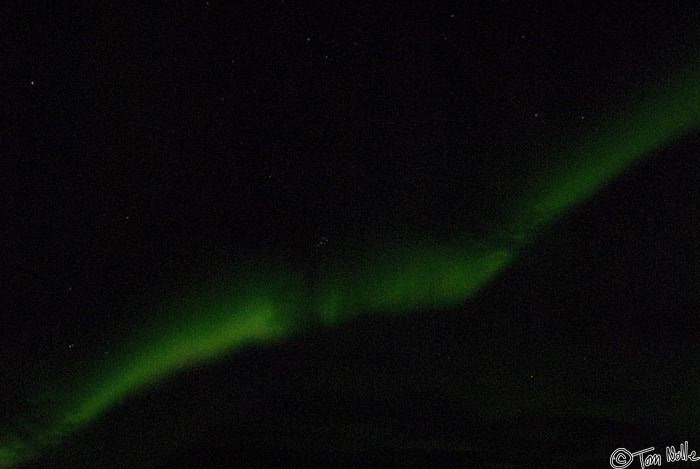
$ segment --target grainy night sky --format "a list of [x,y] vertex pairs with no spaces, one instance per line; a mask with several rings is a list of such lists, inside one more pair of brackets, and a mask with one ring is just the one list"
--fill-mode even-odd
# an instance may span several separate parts
[[[513,2],[461,4],[261,1],[250,4],[198,1],[167,4],[3,2],[0,8],[0,263],[0,457],[25,451],[27,467],[286,467],[291,465],[457,467],[606,467],[615,448],[663,450],[686,440],[700,450],[700,374],[697,370],[700,347],[699,133],[691,129],[672,137],[653,130],[653,116],[675,116],[657,90],[689,97],[674,103],[679,114],[697,112],[699,81],[677,79],[700,61],[700,8],[647,2],[626,6],[573,4],[553,8],[515,7]],[[243,326],[220,322],[227,312],[170,311],[198,291],[234,278],[229,295],[279,288],[264,272],[279,264],[298,277],[293,324],[278,336],[198,360],[176,372],[166,367],[182,358],[169,345],[199,352],[197,338]],[[644,156],[615,172],[612,180],[552,220],[527,222],[509,211],[537,197],[538,183],[572,171],[571,185],[622,157],[611,150],[599,159],[577,159],[575,149],[636,124],[646,99],[655,104],[641,135],[620,131],[619,148],[646,141]],[[109,384],[110,391],[132,365],[168,373],[137,376],[149,385],[121,394],[69,432],[62,426],[63,406]],[[507,257],[476,261],[462,274],[477,283],[468,295],[432,289],[446,255],[483,244],[505,246]],[[371,308],[383,313],[323,327],[325,309],[335,300],[354,317]],[[509,219],[531,230],[516,247]],[[150,362],[150,346],[175,355]],[[460,246],[454,251],[433,251],[434,246]]]

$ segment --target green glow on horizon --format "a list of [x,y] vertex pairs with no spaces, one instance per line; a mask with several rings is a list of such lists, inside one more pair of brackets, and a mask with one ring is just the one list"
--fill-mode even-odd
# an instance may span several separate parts
[[251,344],[273,342],[289,337],[309,323],[333,326],[365,314],[381,315],[412,312],[419,309],[457,305],[471,298],[513,261],[521,244],[532,242],[540,230],[591,196],[609,181],[644,156],[681,137],[700,124],[700,67],[694,66],[669,86],[652,92],[622,117],[614,118],[580,143],[556,156],[553,166],[525,183],[522,196],[513,201],[513,210],[505,215],[496,227],[512,235],[509,240],[484,239],[455,246],[427,241],[418,245],[384,245],[358,259],[335,259],[321,269],[315,281],[310,284],[292,268],[259,266],[263,271],[239,275],[213,293],[174,302],[167,315],[172,321],[136,331],[120,352],[98,364],[66,389],[56,391],[60,403],[39,410],[44,415],[36,422],[19,422],[15,431],[8,431],[0,439],[0,466],[11,467],[34,459],[53,446],[59,445],[70,435],[84,429],[115,405],[146,387],[162,381],[180,370],[215,360]]
[[360,315],[400,313],[418,309],[446,307],[458,304],[472,296],[496,274],[510,262],[514,254],[513,250],[473,243],[467,246],[432,245],[426,242],[417,247],[402,246],[378,250],[353,269],[337,267],[322,272],[315,301],[318,318],[323,325],[330,326]]

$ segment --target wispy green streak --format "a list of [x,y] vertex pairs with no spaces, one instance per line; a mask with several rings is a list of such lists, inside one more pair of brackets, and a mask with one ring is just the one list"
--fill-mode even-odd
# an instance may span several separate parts
[[608,182],[638,160],[686,134],[700,124],[700,67],[694,65],[674,79],[649,91],[628,108],[603,123],[570,148],[552,156],[548,168],[540,168],[524,178],[521,191],[494,230],[499,236],[452,245],[427,241],[412,244],[386,245],[366,250],[355,258],[340,255],[320,268],[315,280],[310,282],[291,267],[272,267],[263,262],[242,270],[222,286],[171,304],[167,323],[146,325],[124,341],[123,349],[100,362],[65,388],[58,387],[53,404],[35,410],[41,418],[29,417],[5,432],[0,439],[0,467],[11,467],[26,463],[88,426],[116,404],[146,387],[159,382],[180,370],[220,358],[250,344],[277,341],[290,336],[310,324],[333,326],[349,319],[368,314],[378,315],[404,313],[425,308],[456,305],[472,297],[512,261],[523,244],[531,242],[542,229],[592,195]]

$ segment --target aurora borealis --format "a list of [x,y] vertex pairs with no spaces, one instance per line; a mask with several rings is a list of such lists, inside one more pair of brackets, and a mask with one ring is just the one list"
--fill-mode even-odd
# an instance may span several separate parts
[[552,4],[392,2],[254,2],[246,5],[212,0],[157,4],[4,3],[0,6],[2,130],[0,140],[0,467],[16,468],[445,467],[604,467],[617,448],[699,447],[700,271],[698,216],[700,212],[700,9],[690,4]]
[[437,308],[458,304],[473,297],[516,258],[520,249],[538,240],[536,236],[642,158],[685,136],[700,125],[700,67],[693,64],[656,86],[650,87],[628,106],[591,127],[589,131],[552,155],[546,168],[534,166],[532,174],[524,175],[511,203],[512,210],[493,223],[493,237],[448,243],[426,239],[409,242],[377,242],[373,247],[351,251],[363,253],[352,257],[332,254],[311,278],[294,266],[258,260],[210,284],[183,295],[175,291],[172,299],[163,303],[159,322],[133,327],[132,336],[121,349],[91,364],[88,356],[81,375],[58,388],[46,409],[37,409],[42,419],[27,418],[10,425],[4,421],[0,444],[0,462],[4,468],[23,464],[60,444],[69,435],[86,430],[109,409],[148,386],[156,385],[182,369],[209,362],[234,353],[249,344],[264,344],[287,339],[305,327],[332,327],[359,316],[405,314],[425,308]]

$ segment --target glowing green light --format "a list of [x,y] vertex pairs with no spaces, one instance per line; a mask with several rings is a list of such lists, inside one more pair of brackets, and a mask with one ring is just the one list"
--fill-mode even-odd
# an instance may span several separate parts
[[486,239],[455,245],[425,241],[414,245],[381,246],[358,259],[338,258],[321,268],[316,281],[310,283],[291,268],[265,268],[259,273],[243,273],[209,295],[193,295],[187,300],[172,302],[165,323],[148,325],[124,342],[124,349],[98,364],[66,389],[55,391],[59,403],[40,409],[41,419],[22,421],[0,438],[0,466],[11,467],[32,460],[49,447],[60,444],[66,436],[84,428],[121,400],[183,369],[227,355],[249,344],[271,342],[289,337],[306,324],[315,323],[331,326],[358,316],[404,313],[420,309],[455,305],[472,297],[497,274],[510,264],[523,242],[530,242],[541,228],[589,197],[607,182],[645,155],[667,144],[700,124],[700,67],[693,67],[667,87],[651,92],[622,118],[612,119],[577,145],[555,157],[553,166],[525,183],[523,195],[513,202],[513,209],[501,218],[499,229],[510,234],[507,239]]

